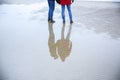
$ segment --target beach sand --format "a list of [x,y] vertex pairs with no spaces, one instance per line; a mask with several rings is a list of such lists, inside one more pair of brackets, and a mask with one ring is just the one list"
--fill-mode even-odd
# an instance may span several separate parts
[[72,4],[73,18],[74,23],[70,25],[68,15],[66,10],[66,22],[65,26],[62,22],[61,13],[61,8],[59,4],[56,5],[54,16],[55,24],[48,23],[47,19],[48,17],[48,10],[47,1],[33,4],[4,4],[0,5],[0,66],[0,76],[1,80],[120,80],[120,23],[120,3],[108,2],[81,2],[77,0]]

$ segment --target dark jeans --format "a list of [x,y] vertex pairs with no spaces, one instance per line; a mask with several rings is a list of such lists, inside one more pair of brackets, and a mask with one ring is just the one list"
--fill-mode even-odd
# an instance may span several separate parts
[[53,20],[53,14],[55,6],[55,1],[54,0],[52,1],[53,0],[48,0],[49,10],[48,14],[48,18],[49,20]]

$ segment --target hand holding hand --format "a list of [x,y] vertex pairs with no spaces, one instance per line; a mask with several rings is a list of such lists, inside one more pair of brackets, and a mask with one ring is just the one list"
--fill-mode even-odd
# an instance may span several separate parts
[[72,4],[74,1],[75,0],[72,0]]

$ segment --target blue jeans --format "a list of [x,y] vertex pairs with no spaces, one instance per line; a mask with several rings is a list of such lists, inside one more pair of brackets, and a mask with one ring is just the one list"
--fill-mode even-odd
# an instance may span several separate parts
[[55,6],[55,1],[54,0],[52,1],[53,0],[48,0],[49,10],[48,14],[48,18],[49,20],[53,20],[53,14]]
[[[70,21],[72,21],[72,14],[71,9],[71,5],[66,5],[67,7],[68,12]],[[65,5],[60,6],[62,7],[62,18],[64,22],[65,20]]]

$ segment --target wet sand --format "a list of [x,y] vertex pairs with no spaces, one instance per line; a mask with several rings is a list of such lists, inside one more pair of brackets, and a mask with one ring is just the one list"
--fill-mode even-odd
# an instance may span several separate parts
[[0,5],[0,65],[1,65],[0,69],[3,79],[4,80],[120,80],[120,37],[120,3],[93,2],[80,2],[80,4],[78,0],[72,5],[74,24],[69,24],[69,18],[66,12],[66,22],[65,26],[62,22],[60,11],[60,6],[56,4],[55,14],[54,18],[56,22],[53,24],[47,22],[47,10],[48,12],[47,2],[40,3],[36,4],[26,5],[10,5],[4,4],[6,5]]

